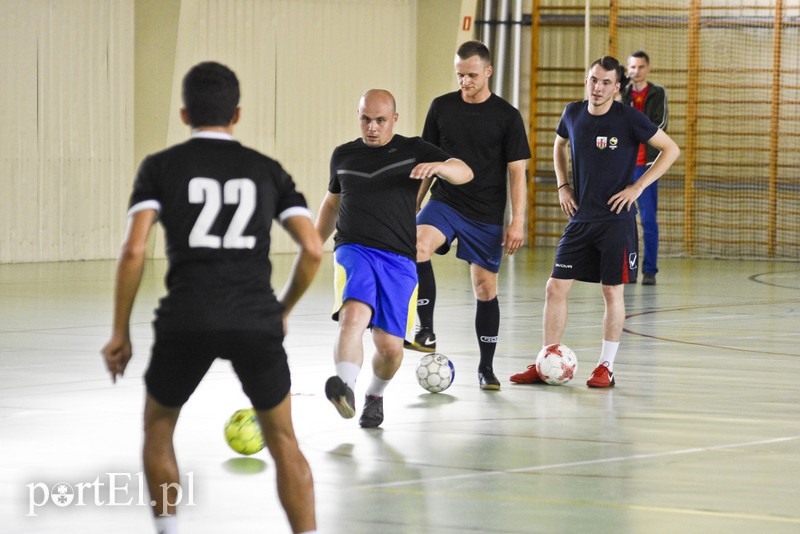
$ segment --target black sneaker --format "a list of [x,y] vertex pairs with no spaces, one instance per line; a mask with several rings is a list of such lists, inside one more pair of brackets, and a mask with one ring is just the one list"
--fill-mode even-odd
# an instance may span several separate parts
[[644,273],[643,276],[641,284],[644,285],[656,285],[656,275],[652,273]]
[[430,331],[418,331],[413,342],[404,341],[404,348],[427,353],[432,353],[436,351],[436,337],[434,333]]
[[359,422],[360,426],[364,428],[376,428],[382,423],[384,418],[383,409],[383,397],[367,395],[365,397],[365,402]]
[[480,389],[487,390],[500,390],[500,382],[495,375],[492,369],[487,367],[478,369],[478,376]]
[[334,405],[341,416],[347,419],[354,417],[355,413],[354,398],[354,391],[348,386],[337,376],[332,376],[326,381],[325,388],[326,397]]

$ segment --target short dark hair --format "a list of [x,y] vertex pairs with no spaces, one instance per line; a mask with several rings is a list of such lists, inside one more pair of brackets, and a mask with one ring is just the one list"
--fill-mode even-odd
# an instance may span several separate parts
[[193,127],[216,126],[228,126],[231,122],[239,102],[240,94],[239,82],[234,72],[224,65],[214,62],[203,62],[192,67],[184,77],[182,87],[182,96],[184,104],[190,123]]
[[492,65],[491,55],[487,46],[483,43],[479,41],[467,41],[459,46],[456,53],[459,57],[464,60],[477,55],[486,65]]
[[650,60],[649,56],[645,51],[641,50],[637,50],[630,55],[630,57],[641,58],[643,58],[649,66]]
[[601,66],[604,70],[609,71],[615,71],[617,76],[616,82],[622,82],[624,75],[624,70],[617,59],[611,56],[605,56],[591,63],[590,69],[597,65]]

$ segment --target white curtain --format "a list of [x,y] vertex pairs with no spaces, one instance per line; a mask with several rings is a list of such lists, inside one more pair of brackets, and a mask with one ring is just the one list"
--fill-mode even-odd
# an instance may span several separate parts
[[133,0],[28,1],[0,0],[0,123],[4,124],[0,146],[0,262],[19,262],[106,258],[116,255],[125,220],[118,214],[124,209],[131,181],[133,118]]
[[[133,161],[134,119],[134,0],[0,0],[0,118],[4,127],[0,147],[0,263],[116,258],[124,231],[127,202],[138,161]],[[382,87],[396,94],[400,116],[398,134],[415,135],[416,0],[181,0],[172,79],[152,80],[171,87],[172,103],[165,117],[168,144],[184,141],[190,132],[178,121],[181,76],[196,62],[216,59],[236,70],[242,85],[242,119],[235,133],[242,142],[279,160],[294,178],[316,212],[328,185],[328,159],[335,146],[359,136],[356,111],[359,96],[370,87]],[[295,247],[282,231],[275,232],[274,252],[292,252]],[[163,243],[158,239],[153,254],[163,256]]]
[[[360,95],[368,89],[378,87],[390,90],[396,96],[400,118],[397,132],[415,136],[415,42],[416,0],[373,1],[367,0],[182,0],[173,84],[173,109],[180,107],[180,80],[187,70],[198,61],[213,60],[224,63],[237,72],[242,88],[242,118],[234,134],[240,141],[277,159],[293,177],[315,214],[327,189],[330,155],[335,146],[359,137],[356,109]],[[186,138],[187,130],[174,112],[170,117],[168,140],[172,144]],[[273,252],[295,251],[294,245],[284,231],[273,232]],[[157,244],[155,254],[163,254],[163,245]]]

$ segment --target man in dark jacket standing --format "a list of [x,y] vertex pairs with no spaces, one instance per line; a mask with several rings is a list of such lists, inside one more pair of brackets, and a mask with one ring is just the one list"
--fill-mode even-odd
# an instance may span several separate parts
[[[650,70],[650,61],[647,53],[641,50],[633,53],[628,59],[627,71],[630,82],[622,91],[622,100],[624,104],[633,106],[644,114],[660,129],[666,131],[668,116],[668,111],[666,93],[663,87],[647,81]],[[643,232],[644,252],[642,285],[655,285],[656,281],[659,235],[657,219],[658,187],[656,182],[646,188],[637,201]],[[659,152],[656,148],[642,143],[640,147],[633,179],[635,183],[653,163]]]

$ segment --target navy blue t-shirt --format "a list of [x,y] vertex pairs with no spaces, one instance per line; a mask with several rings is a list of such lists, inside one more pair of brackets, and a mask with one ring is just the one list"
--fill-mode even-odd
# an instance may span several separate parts
[[560,137],[569,139],[571,154],[575,196],[578,203],[578,211],[570,220],[574,222],[584,222],[632,218],[637,214],[635,206],[618,214],[612,212],[608,203],[609,199],[631,183],[636,164],[640,144],[648,142],[659,130],[646,116],[634,108],[615,101],[607,113],[596,117],[588,112],[588,100],[579,102],[572,102],[566,106],[556,131]]

